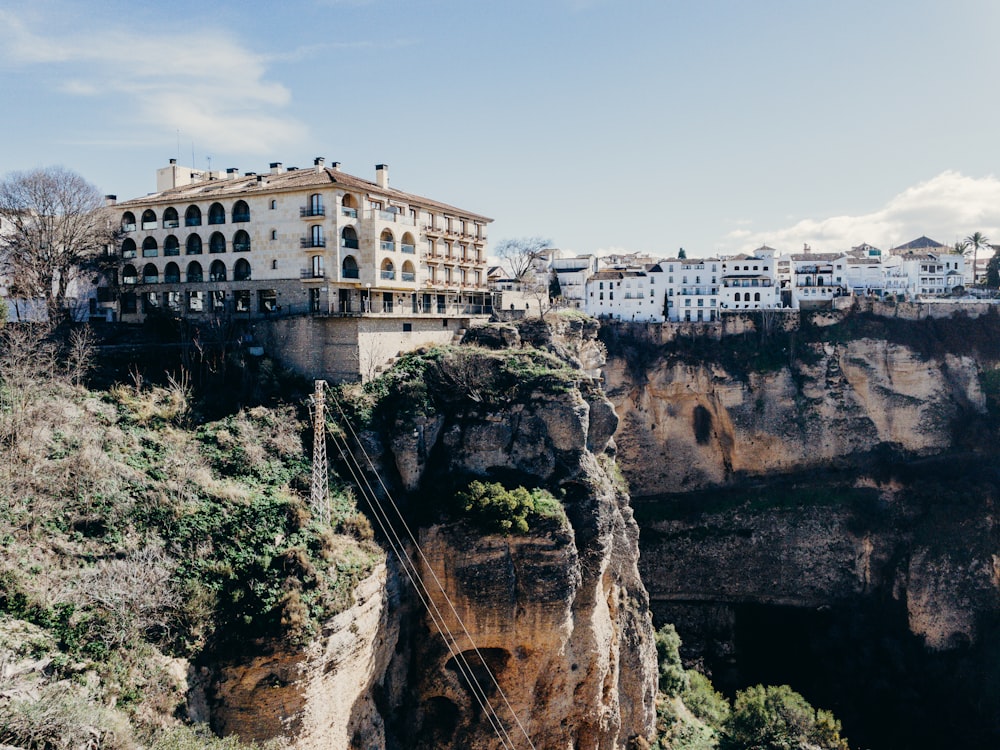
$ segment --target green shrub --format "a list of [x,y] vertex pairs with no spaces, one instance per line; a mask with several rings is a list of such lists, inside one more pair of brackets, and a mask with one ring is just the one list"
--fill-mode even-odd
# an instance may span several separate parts
[[672,697],[680,695],[688,686],[688,678],[681,662],[679,651],[681,641],[674,626],[668,623],[655,633],[655,638],[659,667],[659,688],[663,694]]
[[840,725],[828,711],[817,712],[806,700],[787,685],[766,687],[757,685],[737,693],[732,712],[726,722],[719,746],[720,750],[791,750],[808,746],[817,747],[823,750],[848,750],[847,741],[840,736]]
[[470,483],[467,488],[456,495],[457,508],[483,530],[489,533],[528,533],[530,517],[565,518],[565,512],[558,500],[544,489],[529,490],[520,486],[508,491],[502,484],[494,482],[482,482],[477,480]]
[[715,690],[709,678],[695,670],[687,670],[688,687],[681,694],[683,702],[697,718],[709,726],[717,730],[721,730],[729,716],[730,712],[729,702],[722,694]]

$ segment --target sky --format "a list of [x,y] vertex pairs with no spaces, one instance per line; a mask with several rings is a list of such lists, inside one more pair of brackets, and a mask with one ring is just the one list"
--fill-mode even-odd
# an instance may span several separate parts
[[0,0],[0,79],[5,100],[0,174],[57,164],[77,171],[104,192],[131,199],[155,190],[155,170],[172,159],[199,168],[265,172],[272,161],[305,168],[319,155],[351,174],[373,180],[375,163],[387,163],[392,186],[493,217],[489,241],[540,235],[565,250],[582,253],[643,252],[667,257],[683,246],[691,257],[740,252],[766,243],[782,252],[842,250],[866,242],[886,249],[925,234],[948,245],[978,230],[1000,242],[1000,166],[1000,56],[994,47],[1000,12],[997,0],[442,0],[286,0],[282,2],[178,0],[165,3]]

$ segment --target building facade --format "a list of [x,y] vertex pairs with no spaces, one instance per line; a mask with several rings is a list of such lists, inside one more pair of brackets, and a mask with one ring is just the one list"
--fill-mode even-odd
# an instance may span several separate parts
[[763,245],[751,254],[744,254],[721,259],[722,283],[719,302],[721,310],[742,310],[765,309],[780,307],[780,296],[777,281],[777,272],[774,249]]
[[318,157],[312,168],[296,169],[273,163],[268,174],[211,173],[178,166],[174,160],[157,174],[158,193],[117,204],[122,222],[120,300],[122,320],[137,320],[158,308],[188,316],[231,314],[251,318],[288,313],[339,315],[465,315],[490,312],[494,303],[487,287],[487,228],[491,218],[389,187],[388,166],[377,164],[375,182],[342,173],[338,162],[329,167]]

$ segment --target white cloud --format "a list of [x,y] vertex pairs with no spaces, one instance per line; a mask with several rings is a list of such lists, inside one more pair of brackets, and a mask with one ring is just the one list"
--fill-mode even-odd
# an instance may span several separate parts
[[180,130],[186,139],[192,139],[203,149],[268,153],[306,137],[306,126],[284,110],[292,99],[287,87],[267,79],[267,57],[244,47],[239,41],[221,32],[151,32],[144,34],[141,46],[125,29],[90,30],[59,36],[34,32],[15,14],[0,10],[0,56],[8,63],[21,66],[48,65],[72,66],[72,71],[58,89],[70,95],[105,95],[116,99],[115,115],[118,121],[153,129],[166,134]]
[[867,214],[802,220],[790,226],[764,231],[733,230],[725,238],[743,250],[751,249],[765,243],[783,252],[792,252],[807,243],[816,251],[832,251],[845,250],[865,242],[886,249],[925,235],[945,244],[950,244],[976,231],[981,231],[993,240],[1000,240],[1000,181],[992,175],[980,178],[969,177],[955,171],[947,171],[909,188],[888,201],[883,208]]

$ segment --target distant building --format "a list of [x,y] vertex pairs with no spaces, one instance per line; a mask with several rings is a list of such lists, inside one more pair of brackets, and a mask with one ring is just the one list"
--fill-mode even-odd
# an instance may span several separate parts
[[722,259],[722,287],[720,293],[720,309],[725,310],[740,310],[773,308],[781,306],[777,277],[777,270],[775,258],[776,250],[765,245],[757,249],[751,254],[744,254]]

